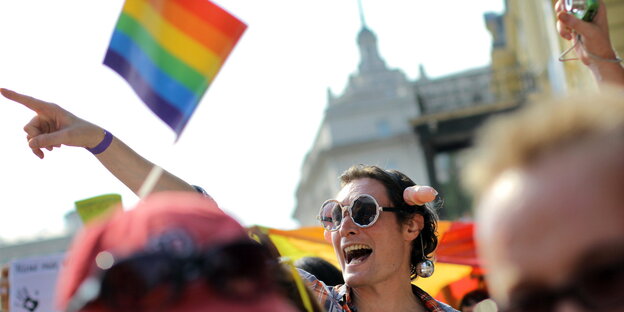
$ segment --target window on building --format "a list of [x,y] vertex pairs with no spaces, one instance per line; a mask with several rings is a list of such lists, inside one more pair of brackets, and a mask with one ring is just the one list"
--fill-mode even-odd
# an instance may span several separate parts
[[472,201],[470,197],[462,187],[460,181],[460,173],[466,162],[466,149],[460,149],[451,151],[438,153],[435,157],[434,162],[439,191],[444,200],[444,206],[440,213],[442,219],[455,220],[468,220],[472,219],[472,211],[471,207]]

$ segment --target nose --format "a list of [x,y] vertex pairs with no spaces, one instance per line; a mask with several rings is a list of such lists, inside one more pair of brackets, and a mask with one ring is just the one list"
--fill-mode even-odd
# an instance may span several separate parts
[[339,227],[339,232],[341,236],[345,236],[357,234],[359,231],[360,227],[356,225],[347,210],[343,214],[342,222],[340,228]]

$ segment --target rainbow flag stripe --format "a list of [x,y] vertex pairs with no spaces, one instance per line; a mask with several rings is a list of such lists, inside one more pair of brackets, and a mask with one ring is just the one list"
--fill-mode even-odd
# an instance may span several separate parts
[[179,137],[202,97],[247,27],[243,22],[208,0],[126,0],[112,36],[105,58],[104,63],[124,78],[147,106],[161,119],[174,130]]

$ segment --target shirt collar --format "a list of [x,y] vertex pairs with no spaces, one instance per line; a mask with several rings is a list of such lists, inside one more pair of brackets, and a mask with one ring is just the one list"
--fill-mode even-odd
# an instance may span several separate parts
[[[431,312],[444,312],[445,310],[440,303],[423,290],[417,286],[412,284],[412,291],[421,301],[427,310]],[[358,310],[352,305],[353,301],[352,294],[352,288],[345,284],[336,286],[337,299],[341,304],[346,305],[353,311],[355,312]]]

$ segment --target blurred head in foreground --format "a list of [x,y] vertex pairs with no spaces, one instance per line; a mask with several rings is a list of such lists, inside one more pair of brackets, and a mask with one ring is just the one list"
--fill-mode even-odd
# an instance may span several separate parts
[[244,228],[233,219],[220,210],[212,199],[193,193],[157,193],[143,200],[133,210],[119,213],[104,222],[87,227],[75,240],[68,256],[66,265],[59,282],[58,299],[61,309],[73,311],[296,311],[276,288],[274,277],[277,263],[261,245],[250,239]]
[[466,175],[466,181],[476,198],[477,234],[479,252],[487,267],[489,288],[495,300],[508,311],[624,311],[624,93],[611,90],[598,94],[578,95],[550,102],[534,104],[510,115],[495,119],[484,128]]

